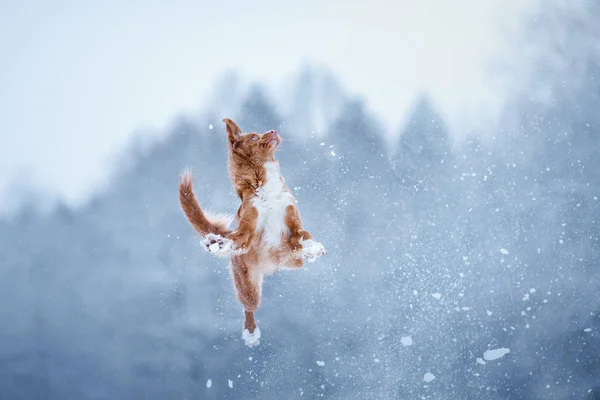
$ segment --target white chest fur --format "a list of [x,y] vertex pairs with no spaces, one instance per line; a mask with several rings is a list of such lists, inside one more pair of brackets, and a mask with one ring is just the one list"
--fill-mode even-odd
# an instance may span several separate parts
[[267,162],[264,166],[266,170],[266,175],[264,184],[257,191],[257,197],[252,200],[252,204],[256,209],[258,213],[256,232],[262,232],[262,237],[263,243],[269,247],[276,247],[281,244],[282,234],[288,234],[289,230],[285,224],[286,208],[293,203],[292,195],[285,190],[280,178],[280,172],[277,164],[273,162]]

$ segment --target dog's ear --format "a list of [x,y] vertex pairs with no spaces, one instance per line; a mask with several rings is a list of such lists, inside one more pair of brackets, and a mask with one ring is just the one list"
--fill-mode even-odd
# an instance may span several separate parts
[[235,122],[228,118],[223,119],[223,121],[226,125],[226,129],[228,134],[229,143],[233,145],[242,133],[241,130]]

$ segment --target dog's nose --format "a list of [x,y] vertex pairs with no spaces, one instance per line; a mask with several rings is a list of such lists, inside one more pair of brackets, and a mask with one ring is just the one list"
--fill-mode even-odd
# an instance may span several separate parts
[[273,137],[273,136],[277,136],[278,134],[276,130],[271,130],[267,132],[267,135]]

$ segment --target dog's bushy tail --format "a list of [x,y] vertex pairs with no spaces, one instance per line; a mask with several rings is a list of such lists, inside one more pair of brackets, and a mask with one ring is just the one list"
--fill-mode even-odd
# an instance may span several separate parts
[[201,209],[193,191],[192,184],[192,175],[191,170],[187,169],[182,172],[180,177],[179,196],[181,206],[188,220],[199,235],[204,236],[210,233],[226,237],[231,231],[229,228],[233,218],[226,214],[216,214],[204,213]]

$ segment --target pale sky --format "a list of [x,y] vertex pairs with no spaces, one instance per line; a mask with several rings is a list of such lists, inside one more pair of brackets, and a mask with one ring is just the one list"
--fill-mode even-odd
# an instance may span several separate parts
[[517,29],[519,17],[533,6],[535,0],[462,0],[292,1],[124,1],[0,1],[0,167],[0,194],[11,183],[29,180],[74,204],[80,203],[105,179],[112,157],[128,143],[134,133],[145,127],[159,133],[178,113],[197,113],[206,102],[215,80],[228,69],[237,68],[247,79],[264,81],[277,89],[306,61],[330,67],[349,91],[366,96],[370,110],[382,118],[389,129],[397,132],[411,100],[422,88],[431,92],[454,128],[491,119],[503,102],[502,87],[490,78],[488,71],[495,58],[510,59],[510,39]]

